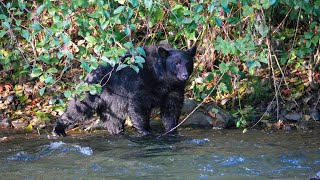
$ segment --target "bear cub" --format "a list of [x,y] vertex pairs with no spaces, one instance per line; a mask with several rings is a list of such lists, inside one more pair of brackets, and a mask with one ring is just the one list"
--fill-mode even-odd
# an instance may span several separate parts
[[[194,58],[197,48],[195,46],[186,51],[153,45],[144,47],[146,54],[144,66],[137,74],[132,68],[126,67],[116,72],[117,64],[115,67],[107,66],[100,66],[87,75],[84,81],[90,84],[102,84],[102,93],[93,95],[86,93],[85,98],[81,100],[77,97],[69,101],[65,113],[56,121],[53,131],[53,135],[66,136],[65,129],[72,127],[88,119],[96,113],[100,118],[103,123],[103,127],[107,128],[108,132],[113,135],[124,133],[124,127],[125,119],[129,116],[134,127],[143,135],[150,134],[150,128],[149,119],[152,108],[160,107],[160,112],[161,120],[167,132],[176,126],[183,105],[184,97],[184,91],[186,83],[193,70]],[[121,58],[129,57],[131,55],[125,55]]]

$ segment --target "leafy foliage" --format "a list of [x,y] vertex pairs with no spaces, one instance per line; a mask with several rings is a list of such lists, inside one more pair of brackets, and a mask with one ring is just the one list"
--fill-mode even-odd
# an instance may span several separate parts
[[[73,94],[80,94],[84,91],[88,91],[93,94],[100,92],[103,85],[78,84],[88,72],[102,64],[113,66],[119,64],[117,71],[128,67],[133,68],[137,73],[143,66],[145,53],[142,46],[163,40],[167,40],[178,48],[189,47],[197,43],[201,46],[191,87],[192,97],[199,100],[216,101],[224,105],[231,99],[241,99],[247,94],[257,98],[261,95],[266,96],[257,86],[248,86],[248,81],[256,77],[264,76],[273,81],[274,90],[289,98],[300,98],[308,88],[318,84],[319,58],[319,39],[320,35],[319,24],[320,10],[319,12],[320,1],[280,0],[214,0],[168,1],[148,0],[102,0],[52,1],[48,0],[32,1],[19,0],[10,2],[0,1],[0,69],[1,83],[19,84],[30,81],[38,84],[33,90],[41,96],[52,93],[59,97],[61,93],[67,98],[71,98]],[[128,51],[133,57],[126,58],[123,62],[119,62],[119,57]],[[241,115],[239,127],[246,122]],[[298,77],[304,79],[299,81],[292,79]],[[63,98],[57,98],[60,103]],[[283,94],[282,88],[287,90]]]

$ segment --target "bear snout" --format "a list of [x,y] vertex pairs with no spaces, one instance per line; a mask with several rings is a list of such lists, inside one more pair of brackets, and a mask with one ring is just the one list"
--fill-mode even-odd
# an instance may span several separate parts
[[188,79],[189,77],[188,73],[184,73],[179,76],[181,77],[177,77],[181,80],[184,81]]

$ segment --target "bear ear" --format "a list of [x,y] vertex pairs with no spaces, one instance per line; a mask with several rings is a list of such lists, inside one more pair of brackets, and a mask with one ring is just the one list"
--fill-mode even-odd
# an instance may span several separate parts
[[158,54],[162,59],[166,59],[169,55],[169,51],[168,51],[162,47],[159,47],[157,51],[158,51]]
[[194,46],[192,47],[188,50],[186,51],[193,56],[195,56],[197,50],[197,46]]

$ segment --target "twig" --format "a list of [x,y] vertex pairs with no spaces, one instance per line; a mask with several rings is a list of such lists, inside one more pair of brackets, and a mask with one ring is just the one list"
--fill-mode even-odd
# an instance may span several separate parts
[[111,77],[112,73],[113,72],[115,67],[113,67],[111,71],[104,75],[101,79],[99,84],[102,84],[102,80],[103,81],[105,77],[109,75],[108,79],[106,81],[102,86],[105,86],[107,84]]
[[249,128],[251,129],[257,125],[262,119],[270,108],[272,104],[275,99],[276,96],[274,96],[272,100],[268,106],[266,110],[257,122],[252,126]]
[[275,33],[280,27],[284,22],[288,16],[289,14],[292,10],[292,8],[290,8],[288,12],[282,21],[274,30],[271,34],[271,35]]
[[320,100],[320,96],[319,95],[316,103],[316,104],[313,109],[313,112],[315,110]]

